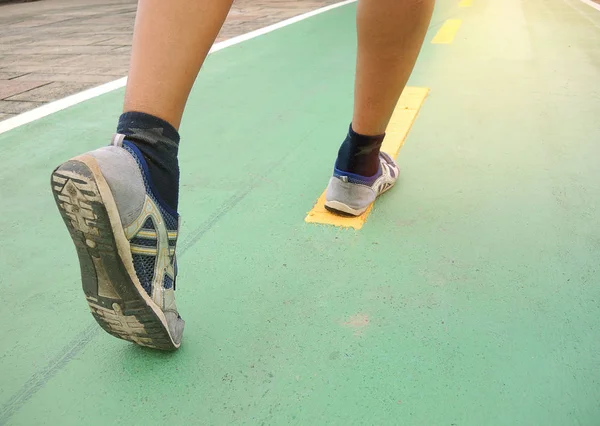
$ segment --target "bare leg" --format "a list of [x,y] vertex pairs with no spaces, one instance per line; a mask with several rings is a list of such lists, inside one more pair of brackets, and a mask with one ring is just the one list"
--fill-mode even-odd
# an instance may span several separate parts
[[376,197],[391,188],[398,180],[399,168],[390,156],[380,153],[386,129],[394,109],[413,69],[424,39],[432,14],[435,0],[359,0],[357,18],[358,44],[354,111],[352,125],[338,152],[334,173],[327,188],[325,206],[329,211],[357,216],[365,212]]
[[[178,129],[189,93],[199,70],[232,4],[232,0],[179,0],[168,2],[157,0],[140,0],[136,20],[131,64],[125,102],[124,111],[141,111],[163,119]],[[357,17],[358,37],[358,53],[353,128],[358,133],[366,135],[376,135],[384,132],[395,105],[411,73],[422,43],[433,10],[434,0],[359,0]]]
[[359,0],[357,18],[358,40],[358,52],[353,123],[354,132],[364,135],[379,135],[384,133],[398,99],[404,88],[412,71],[423,42],[431,17],[435,0]]
[[137,111],[153,115],[166,121],[178,129],[188,96],[198,73],[231,7],[232,0],[139,0],[136,19],[130,70],[125,99],[124,112]]

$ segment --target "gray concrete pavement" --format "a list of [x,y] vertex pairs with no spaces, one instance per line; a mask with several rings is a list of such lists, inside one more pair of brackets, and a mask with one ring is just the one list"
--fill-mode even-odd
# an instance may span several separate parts
[[[46,103],[94,86],[125,76],[127,72],[136,5],[136,0],[42,0],[37,2],[0,4],[0,121]],[[218,42],[282,20],[339,1],[335,0],[236,0],[226,23],[219,36]]]

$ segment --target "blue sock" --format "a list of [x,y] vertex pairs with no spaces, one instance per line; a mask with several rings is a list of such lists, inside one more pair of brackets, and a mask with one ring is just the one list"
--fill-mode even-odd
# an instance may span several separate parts
[[159,197],[172,209],[176,211],[178,206],[179,172],[177,154],[180,137],[177,131],[172,125],[165,121],[149,114],[138,112],[128,112],[122,114],[119,119],[117,132],[126,136],[126,140],[134,144],[142,153],[147,163],[153,187]]
[[335,166],[338,170],[363,176],[368,177],[374,176],[379,171],[379,153],[385,134],[374,136],[368,136],[359,134],[354,131],[350,124],[349,132],[339,150]]

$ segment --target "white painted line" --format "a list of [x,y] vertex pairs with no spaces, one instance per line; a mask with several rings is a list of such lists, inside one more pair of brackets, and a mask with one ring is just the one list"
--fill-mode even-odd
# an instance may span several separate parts
[[[127,78],[124,77],[97,87],[92,88],[44,105],[0,122],[0,134],[4,133],[18,127],[85,101],[126,86]],[[272,25],[214,44],[209,53],[213,53],[226,48],[257,37],[287,26],[336,8],[356,2],[358,0],[348,0],[337,3],[299,15]]]
[[212,53],[242,42],[290,25],[330,10],[356,2],[358,0],[348,0],[337,3],[309,12],[299,15],[269,26],[232,38],[216,44],[211,48],[210,52]]
[[593,2],[595,1],[589,0],[579,0],[586,4],[594,8],[599,11],[600,11],[600,4]]
[[66,97],[49,103],[36,108],[0,122],[0,134],[4,133],[8,131],[46,116],[82,102],[123,87],[126,85],[127,78],[124,77],[119,79]]

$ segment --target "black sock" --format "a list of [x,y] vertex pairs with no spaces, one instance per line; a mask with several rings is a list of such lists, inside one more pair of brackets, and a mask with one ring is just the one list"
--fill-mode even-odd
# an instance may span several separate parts
[[374,136],[369,136],[361,135],[355,132],[350,124],[348,135],[340,147],[335,167],[339,170],[363,176],[369,177],[374,175],[378,172],[380,160],[379,159],[379,153],[385,134]]
[[153,187],[159,197],[171,208],[176,211],[178,205],[179,171],[177,155],[180,137],[176,129],[166,121],[146,113],[136,112],[129,112],[121,114],[116,132],[126,136],[126,140],[134,144],[142,153],[147,163]]

